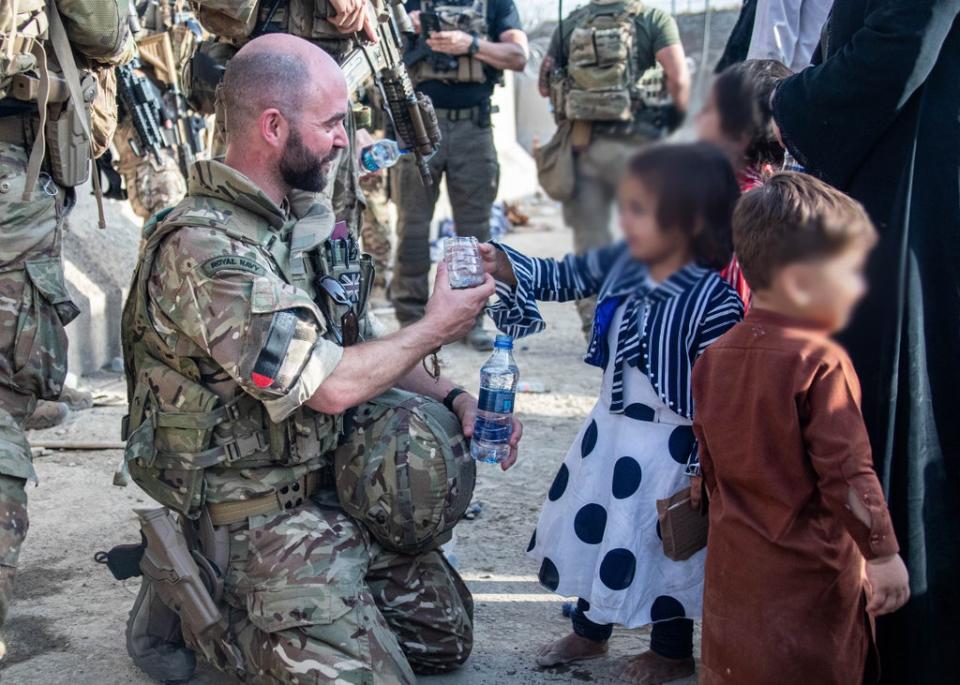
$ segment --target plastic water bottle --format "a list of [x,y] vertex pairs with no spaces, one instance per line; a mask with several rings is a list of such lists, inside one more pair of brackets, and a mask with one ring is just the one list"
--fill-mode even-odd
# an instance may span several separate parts
[[499,335],[495,339],[494,352],[481,368],[480,390],[477,417],[471,443],[471,455],[475,460],[491,463],[503,462],[510,454],[509,440],[512,432],[512,416],[514,408],[514,399],[519,377],[519,371],[512,354],[513,342],[511,336]]
[[400,149],[396,141],[388,139],[383,139],[363,149],[360,156],[362,165],[367,172],[374,173],[394,166],[400,159],[403,153]]

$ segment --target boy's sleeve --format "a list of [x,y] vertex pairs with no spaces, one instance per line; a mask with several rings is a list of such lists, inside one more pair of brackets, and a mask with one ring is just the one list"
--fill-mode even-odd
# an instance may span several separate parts
[[886,557],[898,552],[899,548],[879,481],[874,470],[869,439],[859,406],[859,385],[850,364],[841,359],[827,359],[821,362],[805,398],[806,419],[802,429],[805,445],[818,478],[818,488],[825,503],[843,523],[866,559]]
[[511,263],[517,283],[515,287],[499,282],[495,285],[499,301],[487,308],[487,313],[501,331],[516,338],[542,331],[546,326],[537,306],[536,301],[566,301],[585,298],[596,294],[613,264],[624,249],[624,244],[616,244],[588,252],[582,255],[568,255],[561,260],[530,257],[502,243],[491,243],[506,254]]

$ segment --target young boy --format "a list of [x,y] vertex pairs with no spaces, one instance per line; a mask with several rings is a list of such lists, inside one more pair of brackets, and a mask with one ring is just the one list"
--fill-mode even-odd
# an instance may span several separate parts
[[705,584],[701,683],[746,685],[857,684],[876,679],[871,617],[897,610],[909,597],[908,579],[877,478],[861,413],[859,382],[845,352],[828,337],[843,326],[865,290],[863,263],[877,238],[861,205],[812,177],[785,172],[743,196],[733,217],[734,244],[754,297],[750,314],[705,352],[694,368],[695,429],[710,505],[710,525]]

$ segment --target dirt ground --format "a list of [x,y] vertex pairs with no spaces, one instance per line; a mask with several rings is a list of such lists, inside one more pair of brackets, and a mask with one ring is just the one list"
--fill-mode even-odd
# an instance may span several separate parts
[[[645,649],[649,631],[615,631],[609,658],[571,667],[539,672],[532,662],[536,647],[565,634],[570,626],[561,614],[563,599],[545,592],[536,581],[537,566],[524,552],[551,480],[582,420],[594,403],[601,374],[580,361],[585,347],[573,304],[545,304],[542,308],[549,325],[545,333],[520,341],[515,352],[523,380],[543,382],[549,392],[518,395],[517,409],[526,427],[519,464],[509,472],[481,464],[475,499],[483,504],[482,517],[458,525],[456,551],[460,568],[477,600],[475,649],[465,668],[452,675],[422,679],[431,685],[496,683],[615,682],[608,673],[616,658]],[[5,684],[102,684],[151,682],[132,666],[124,648],[123,627],[137,589],[137,580],[118,583],[93,558],[96,551],[138,539],[132,508],[152,506],[136,485],[121,489],[110,484],[121,451],[39,451],[34,458],[41,486],[29,489],[31,525],[21,560],[16,601],[3,632],[9,651],[0,675]],[[124,394],[121,376],[104,373],[82,379],[82,384],[96,391],[99,407],[73,414],[64,426],[32,433],[31,440],[118,441]],[[571,234],[558,226],[556,206],[546,203],[534,205],[532,226],[510,234],[509,243],[533,254],[559,256],[571,247]],[[476,392],[479,368],[486,357],[459,344],[443,349],[444,372]],[[218,685],[232,681],[203,668],[193,682]]]

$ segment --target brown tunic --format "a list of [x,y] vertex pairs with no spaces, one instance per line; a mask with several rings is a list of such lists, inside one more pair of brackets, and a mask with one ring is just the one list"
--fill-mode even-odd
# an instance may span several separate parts
[[[860,385],[846,353],[813,325],[765,310],[752,309],[747,317],[706,351],[694,368],[695,431],[699,440],[702,468],[710,500],[710,527],[706,567],[701,683],[730,685],[853,684],[864,682],[867,662],[873,655],[872,628],[864,607],[863,560],[891,555],[899,550],[872,461],[868,437],[860,414]],[[870,514],[871,526],[865,525],[849,508],[852,494]]]

